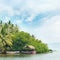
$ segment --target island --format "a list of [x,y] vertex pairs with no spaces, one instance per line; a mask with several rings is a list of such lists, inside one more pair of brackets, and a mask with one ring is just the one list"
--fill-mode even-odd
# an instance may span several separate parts
[[20,30],[18,26],[14,24],[9,21],[8,23],[3,23],[5,22],[0,21],[0,54],[7,54],[7,53],[11,54],[9,53],[14,54],[19,53],[17,54],[23,53],[21,54],[25,53],[26,55],[26,53],[30,54],[43,53],[49,52],[49,49],[46,43],[44,43],[40,40],[35,38],[35,36],[33,35],[31,35],[28,33]]

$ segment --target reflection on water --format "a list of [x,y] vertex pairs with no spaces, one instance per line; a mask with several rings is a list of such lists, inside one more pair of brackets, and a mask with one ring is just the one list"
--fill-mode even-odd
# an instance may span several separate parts
[[0,55],[0,60],[56,60],[60,59],[60,51],[56,51],[52,53],[41,54],[37,54],[33,55],[32,54],[28,55],[28,54],[16,55]]

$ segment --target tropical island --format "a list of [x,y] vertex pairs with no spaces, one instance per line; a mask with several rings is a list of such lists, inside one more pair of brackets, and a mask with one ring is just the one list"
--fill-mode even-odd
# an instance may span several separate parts
[[30,35],[29,33],[22,31],[20,31],[17,25],[13,24],[9,21],[8,23],[3,23],[1,20],[0,23],[0,53],[5,54],[12,51],[14,52],[15,51],[18,53],[44,53],[49,52],[49,48],[48,48],[47,44],[43,43],[41,40],[37,39],[36,39],[34,35]]

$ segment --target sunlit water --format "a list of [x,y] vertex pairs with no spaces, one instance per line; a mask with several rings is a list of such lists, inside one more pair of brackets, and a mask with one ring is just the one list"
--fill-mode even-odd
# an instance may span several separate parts
[[52,53],[40,54],[38,54],[32,55],[33,54],[29,55],[2,55],[0,56],[0,60],[59,60],[60,58],[60,51],[56,51]]

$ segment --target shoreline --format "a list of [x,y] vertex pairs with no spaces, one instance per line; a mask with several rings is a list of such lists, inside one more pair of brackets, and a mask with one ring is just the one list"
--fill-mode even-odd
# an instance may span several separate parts
[[[1,52],[0,51],[0,55],[16,55],[27,54],[25,55],[29,54],[29,55],[33,53],[22,53],[19,51],[7,51],[6,54],[5,54]],[[42,53],[34,53],[36,54],[40,54],[51,53],[54,51],[52,49],[51,51]]]

